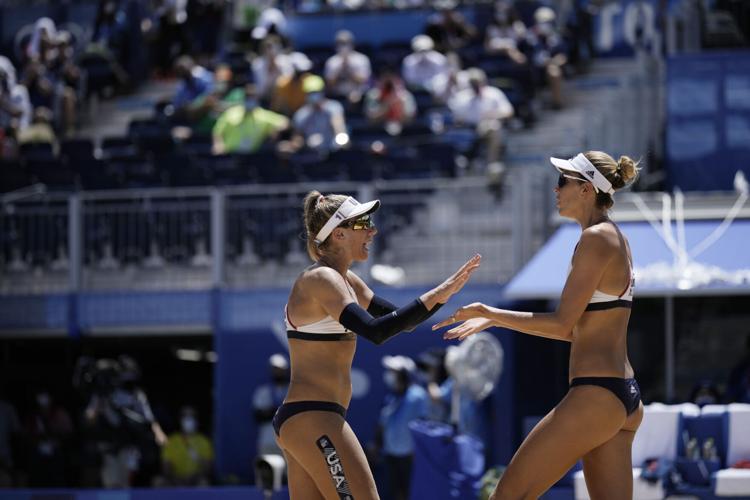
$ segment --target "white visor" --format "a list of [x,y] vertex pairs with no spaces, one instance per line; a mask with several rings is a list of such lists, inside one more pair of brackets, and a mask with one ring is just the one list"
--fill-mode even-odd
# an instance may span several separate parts
[[610,194],[614,193],[611,183],[593,165],[581,152],[573,158],[567,160],[558,158],[550,157],[550,161],[556,169],[562,173],[566,171],[580,174],[585,179],[592,183],[598,193],[600,191]]
[[356,218],[366,214],[372,213],[378,210],[380,204],[380,200],[375,200],[364,203],[360,203],[352,197],[348,197],[320,230],[315,238],[315,242],[319,245],[323,243],[334,229],[339,226],[342,222]]

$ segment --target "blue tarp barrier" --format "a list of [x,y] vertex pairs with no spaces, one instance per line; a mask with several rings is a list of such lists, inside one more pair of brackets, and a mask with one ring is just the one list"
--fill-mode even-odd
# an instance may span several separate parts
[[463,434],[456,434],[450,425],[426,421],[416,421],[409,424],[414,441],[415,450],[412,475],[411,500],[420,500],[428,498],[434,500],[470,499],[477,498],[481,478],[485,471],[484,446],[477,438]]

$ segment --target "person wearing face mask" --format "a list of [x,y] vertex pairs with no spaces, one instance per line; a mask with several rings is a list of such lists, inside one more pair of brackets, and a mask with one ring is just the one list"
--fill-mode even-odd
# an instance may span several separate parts
[[306,104],[294,114],[293,119],[294,135],[292,139],[292,143],[295,150],[306,149],[321,152],[335,150],[348,143],[348,137],[344,115],[344,109],[340,102],[325,97],[323,80],[319,77],[309,78],[305,83],[306,97]]
[[409,490],[414,449],[412,437],[408,425],[414,420],[427,417],[429,409],[429,400],[426,390],[412,380],[416,375],[416,364],[408,356],[384,356],[381,363],[385,369],[383,379],[388,391],[380,415],[379,427],[376,433],[375,449],[380,451],[387,471],[390,492],[384,496],[394,500],[409,500]]
[[68,412],[54,402],[47,390],[39,390],[35,396],[35,407],[25,420],[25,431],[30,443],[29,456],[29,485],[33,487],[59,487],[66,486],[65,468],[65,449],[72,434],[72,421]]
[[269,358],[270,382],[256,388],[253,395],[253,401],[254,417],[258,431],[257,444],[257,455],[270,454],[282,455],[281,450],[276,442],[272,421],[273,416],[278,408],[282,404],[288,390],[290,375],[288,358],[284,355],[277,352]]
[[479,146],[483,145],[486,150],[486,163],[491,164],[499,160],[502,141],[502,135],[503,121],[513,116],[514,108],[503,92],[499,88],[488,85],[485,73],[481,69],[472,68],[467,70],[468,88],[458,92],[449,100],[448,106],[453,115],[454,122],[475,127],[480,140]]
[[219,117],[213,128],[213,145],[215,154],[234,153],[253,153],[259,150],[264,143],[274,140],[278,134],[289,127],[289,120],[284,116],[269,110],[260,107],[254,85],[248,84],[245,88],[245,96],[244,103],[232,106],[225,110]]
[[195,123],[211,111],[215,101],[206,98],[214,92],[215,81],[213,73],[201,66],[196,64],[190,56],[182,56],[175,62],[174,71],[180,81],[177,91],[172,100],[175,117],[185,120],[190,123]]
[[210,484],[214,455],[213,448],[210,440],[198,430],[197,412],[191,407],[187,406],[180,409],[180,431],[170,434],[161,454],[164,475],[167,483],[173,486],[205,486]]
[[327,85],[333,95],[346,99],[350,102],[355,103],[360,101],[372,73],[370,60],[367,56],[354,50],[354,38],[351,32],[344,30],[337,32],[335,40],[336,46],[336,53],[327,60],[325,64],[324,74]]
[[395,73],[385,70],[376,84],[365,96],[365,114],[371,122],[384,125],[388,129],[396,125],[400,127],[412,120],[416,113],[416,105],[414,97],[404,86],[400,78]]
[[293,70],[291,74],[280,76],[276,81],[271,98],[270,109],[275,112],[282,114],[286,116],[291,116],[306,103],[305,85],[308,79],[314,78],[318,78],[310,73],[312,65],[308,58],[306,57],[293,57]]
[[540,7],[534,13],[535,24],[528,31],[526,43],[530,48],[531,53],[530,57],[541,79],[548,85],[550,93],[550,105],[555,109],[560,109],[563,105],[563,68],[567,63],[567,48],[556,27],[556,14],[550,7]]
[[402,65],[402,75],[405,82],[409,88],[422,89],[432,91],[433,84],[433,80],[440,75],[446,76],[450,69],[446,56],[434,50],[434,42],[428,35],[417,35],[412,39],[411,46],[413,52],[404,58]]

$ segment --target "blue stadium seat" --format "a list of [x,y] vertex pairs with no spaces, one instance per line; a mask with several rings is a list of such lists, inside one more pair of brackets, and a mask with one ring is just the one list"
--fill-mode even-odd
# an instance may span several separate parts
[[76,186],[76,176],[72,171],[67,169],[65,165],[59,160],[55,159],[39,160],[28,161],[26,165],[26,170],[34,181],[45,184],[49,190],[60,190],[67,191],[74,190]]
[[52,145],[48,143],[26,143],[19,146],[19,155],[23,160],[32,161],[46,161],[53,160],[55,157],[54,151]]
[[72,139],[63,140],[60,145],[60,155],[72,168],[76,169],[74,163],[80,161],[87,161],[94,158],[94,147],[93,142],[89,139],[78,138]]
[[3,172],[0,176],[0,194],[22,188],[31,184],[31,179],[26,171],[19,162],[13,160],[1,159],[0,162],[0,172]]

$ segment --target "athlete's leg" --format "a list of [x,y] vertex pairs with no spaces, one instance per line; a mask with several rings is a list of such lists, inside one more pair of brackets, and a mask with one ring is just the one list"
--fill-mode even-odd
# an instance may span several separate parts
[[282,426],[279,441],[289,455],[301,465],[313,481],[326,500],[338,500],[344,498],[347,493],[357,500],[379,500],[377,490],[362,447],[350,427],[340,415],[331,412],[315,411],[306,411],[290,418]]
[[294,500],[325,500],[325,497],[321,494],[312,478],[302,466],[294,458],[291,454],[284,450],[284,454],[287,464],[288,486],[290,498]]
[[613,437],[622,427],[626,417],[625,409],[619,399],[609,390],[596,386],[578,386],[570,389],[564,399],[546,416],[535,427],[519,448],[491,496],[491,500],[537,498],[548,489],[570,469],[580,457]]
[[643,416],[643,409],[642,405],[628,417],[622,429],[613,438],[587,453],[583,458],[584,474],[589,495],[592,500],[605,499],[610,500],[631,499],[633,486],[632,475],[632,443]]

